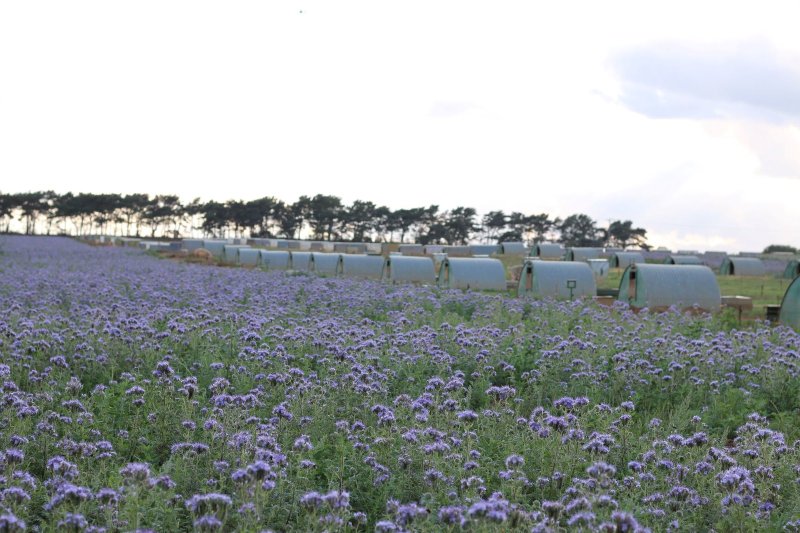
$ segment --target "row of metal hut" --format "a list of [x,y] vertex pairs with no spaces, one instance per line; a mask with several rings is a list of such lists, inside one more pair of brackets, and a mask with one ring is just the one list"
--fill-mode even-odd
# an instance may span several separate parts
[[[616,299],[628,303],[632,308],[639,309],[646,308],[658,311],[674,307],[681,309],[695,309],[713,312],[721,307],[723,299],[715,274],[709,266],[692,264],[656,264],[634,263],[628,266],[622,274]],[[517,291],[519,296],[550,296],[559,298],[592,297],[598,293],[589,263],[571,262],[555,262],[528,260],[523,265]],[[784,294],[777,316],[779,322],[800,331],[800,266],[797,261],[791,261],[784,276],[794,278]],[[727,275],[760,275],[758,266],[749,261],[737,264],[740,260],[756,258],[730,258],[730,266],[723,262],[723,269],[728,268]],[[743,274],[747,267],[752,269],[753,274]],[[740,297],[728,297],[734,300]]]
[[[440,287],[482,290],[506,290],[509,286],[503,264],[499,259],[484,257],[442,257],[437,274],[435,260],[430,257],[395,255],[390,256],[301,251],[270,250],[216,241],[205,241],[202,247],[227,262],[272,270],[290,270],[316,273],[324,275],[387,280],[393,282],[437,283]],[[682,303],[709,309],[719,307],[720,294],[713,272],[706,266],[649,265],[632,263],[622,278],[629,280],[624,290],[620,290],[624,297],[642,307],[659,307]],[[597,293],[595,275],[588,263],[579,261],[543,261],[536,258],[527,258],[523,264],[516,288],[519,296],[562,298],[595,297]],[[631,277],[637,282],[630,285]]]
[[[638,251],[618,251],[608,252],[600,248],[564,248],[557,244],[537,244],[530,251],[530,256],[548,260],[558,259],[570,262],[588,262],[596,274],[604,275],[609,267],[623,269],[634,264],[645,264],[646,259],[643,253]],[[398,253],[405,256],[436,256],[440,259],[442,253],[448,257],[480,257],[494,255],[516,255],[525,256],[528,249],[523,243],[509,243],[498,245],[476,245],[464,246],[418,245],[413,244],[399,245]],[[382,254],[381,243],[342,243],[303,241],[283,241],[272,239],[249,239],[251,244],[276,248],[276,244],[282,242],[298,242],[307,245],[296,251],[339,253],[348,254]],[[720,275],[753,276],[762,276],[767,274],[762,259],[751,257],[725,257],[719,269]],[[226,260],[236,262],[234,258],[220,252],[226,247],[250,248],[250,244],[232,242],[221,240],[199,240],[184,239],[183,247],[190,251],[197,248],[206,248]],[[677,265],[704,265],[702,259],[693,255],[676,255],[668,255],[663,263]],[[150,246],[163,245],[159,248],[174,249],[173,242],[166,246],[161,243],[149,242]],[[795,260],[793,268],[797,270],[798,264]],[[793,267],[790,263],[786,271]],[[604,253],[608,259],[603,259]]]
[[[400,245],[400,250],[389,255],[380,255],[381,243],[323,243],[322,249],[313,241],[284,241],[306,243],[305,249],[280,249],[281,239],[217,240],[186,239],[179,245],[188,250],[202,248],[226,262],[273,270],[289,270],[309,272],[325,275],[438,285],[447,288],[503,291],[513,285],[519,297],[554,298],[592,298],[597,296],[597,265],[605,264],[607,268],[625,268],[616,298],[636,308],[665,309],[673,306],[706,310],[719,310],[722,298],[714,272],[697,256],[686,254],[668,255],[662,264],[645,263],[644,253],[633,251],[611,251],[598,248],[567,248],[551,243],[538,244],[529,249],[521,242],[519,248],[480,247],[463,247]],[[795,260],[788,263],[783,277],[795,279],[786,292],[780,310],[780,321],[800,330],[800,264]],[[719,274],[742,276],[765,274],[760,258],[724,256]],[[488,256],[498,253],[525,256],[518,280],[508,282],[502,261]],[[140,240],[136,243],[123,243],[150,249],[176,249],[175,243]]]
[[[565,247],[558,243],[538,243],[529,248],[524,242],[508,242],[494,245],[481,244],[460,246],[400,244],[396,253],[406,256],[435,256],[440,260],[443,253],[450,257],[478,257],[498,255],[528,256],[550,261],[554,260],[588,262],[596,275],[604,275],[608,268],[626,268],[633,264],[645,264],[648,258],[653,261],[652,253],[593,247]],[[133,238],[98,236],[99,242],[109,241],[119,245],[136,246],[148,250],[160,250],[173,251],[184,249],[191,251],[198,248],[218,248],[225,245],[254,246],[280,250],[358,254],[388,254],[386,244],[380,243],[309,241],[265,238],[213,239],[186,239],[170,242]],[[764,262],[751,254],[738,256],[729,256],[721,252],[709,252],[718,262],[720,275],[747,276],[762,276],[767,274]],[[664,264],[685,265],[705,265],[704,259],[691,251],[680,251],[675,254],[666,254],[663,259]],[[791,259],[786,266],[782,277],[793,280],[800,273],[800,262]]]
[[[436,273],[436,260],[431,257],[406,256],[398,254],[389,256],[339,253],[269,250],[239,245],[223,244],[215,251],[230,262],[273,270],[290,270],[312,272],[323,275],[383,280],[395,283],[406,282],[437,285],[445,288],[504,291],[509,287],[503,262],[487,257],[443,257]],[[663,310],[672,307],[712,311],[721,308],[722,296],[714,273],[708,266],[690,263],[649,264],[618,252],[613,267],[624,268],[616,298],[636,308]],[[592,298],[597,296],[596,276],[588,261],[545,261],[535,257],[527,257],[523,263],[518,281],[514,284],[519,297],[553,298],[561,299]],[[780,313],[780,321],[800,329],[800,277],[796,277],[785,294]],[[752,264],[751,258],[729,258],[731,263],[729,275],[733,275]]]
[[[558,243],[543,243],[535,245],[531,251],[531,256],[546,260],[556,260],[590,262],[600,261],[606,256],[609,268],[626,268],[634,264],[646,264],[645,253],[638,251],[612,251],[601,248],[564,248]],[[719,267],[719,275],[752,276],[763,276],[767,273],[763,261],[756,257],[734,256],[724,256]],[[700,266],[706,264],[699,256],[688,254],[669,254],[663,260],[663,264],[674,265],[693,265]]]
[[[250,239],[213,239],[209,240],[195,239],[183,239],[183,247],[191,251],[196,248],[204,247],[204,243],[219,243],[235,245],[248,245],[280,250],[293,251],[325,252],[334,253],[385,255],[389,253],[389,245],[384,243],[333,242],[325,241],[310,241],[258,238]],[[522,242],[510,242],[497,245],[471,245],[457,246],[439,245],[401,244],[397,246],[397,252],[403,255],[412,256],[430,256],[443,253],[451,257],[464,257],[498,255],[528,255],[530,249]]]

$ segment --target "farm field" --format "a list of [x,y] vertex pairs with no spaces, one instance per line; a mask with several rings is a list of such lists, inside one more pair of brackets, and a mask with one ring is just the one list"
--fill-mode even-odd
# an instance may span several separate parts
[[800,531],[800,335],[756,320],[739,331],[722,318],[631,312],[623,303],[606,308],[593,303],[524,300],[497,295],[165,261],[135,249],[91,247],[69,239],[4,237],[0,245],[0,531],[555,531],[567,529],[590,531]]

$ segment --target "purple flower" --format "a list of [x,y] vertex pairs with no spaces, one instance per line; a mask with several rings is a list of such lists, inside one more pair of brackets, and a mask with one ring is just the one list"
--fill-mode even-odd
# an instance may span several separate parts
[[394,522],[387,520],[380,520],[375,525],[375,530],[381,533],[389,533],[397,531],[400,529]]
[[513,387],[506,385],[503,386],[492,386],[486,389],[485,393],[489,396],[494,396],[498,400],[505,400],[515,395],[517,390]]
[[523,465],[525,461],[523,457],[519,455],[513,454],[508,456],[505,461],[506,468],[515,468]]
[[622,533],[629,532],[633,533],[635,532],[639,533],[642,529],[632,514],[621,511],[614,511],[611,515],[611,519],[616,527],[615,531]]
[[211,532],[221,530],[223,526],[223,522],[214,515],[204,515],[194,520],[194,526],[196,530],[203,532]]
[[130,481],[137,482],[142,482],[148,479],[150,475],[150,469],[148,463],[143,463],[133,462],[135,463],[130,463],[119,471],[123,478]]
[[395,512],[396,517],[395,522],[403,527],[418,519],[427,517],[429,510],[413,502],[411,503],[399,505]]
[[293,448],[294,450],[303,451],[309,451],[313,449],[313,446],[308,435],[302,435],[294,441]]
[[105,505],[109,505],[116,504],[119,499],[119,494],[114,490],[110,488],[101,488],[95,495],[95,499],[99,501]]
[[457,418],[462,421],[471,422],[477,420],[478,414],[471,410],[465,410],[457,413]]
[[8,502],[14,504],[20,504],[31,499],[29,494],[23,489],[19,487],[9,487],[0,491],[0,501],[4,502]]
[[464,516],[465,509],[460,506],[444,506],[439,508],[437,516],[442,523],[447,525],[463,527],[466,523],[466,519]]
[[314,508],[318,508],[322,505],[323,501],[322,495],[315,491],[311,491],[301,496],[300,500],[300,504],[305,507]]
[[616,472],[616,468],[613,466],[601,461],[599,461],[594,463],[586,469],[587,474],[593,478],[610,477],[615,476]]
[[163,475],[149,480],[148,483],[150,487],[156,487],[168,490],[174,488],[176,484],[169,476]]
[[595,522],[596,518],[595,514],[589,511],[583,511],[578,513],[573,514],[567,521],[567,525],[571,527],[576,527],[589,526]]
[[10,512],[5,512],[0,515],[0,531],[11,533],[18,533],[26,530],[26,523],[21,519],[20,519]]
[[195,514],[200,514],[208,512],[216,512],[228,507],[233,503],[230,497],[224,494],[214,493],[195,495],[185,501],[185,507]]
[[69,531],[80,531],[84,529],[88,526],[88,522],[82,514],[76,513],[66,513],[65,517],[58,522],[58,527],[63,528]]

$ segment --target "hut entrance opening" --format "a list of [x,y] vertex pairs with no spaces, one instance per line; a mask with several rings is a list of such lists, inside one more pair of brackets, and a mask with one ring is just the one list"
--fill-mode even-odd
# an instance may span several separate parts
[[525,283],[524,287],[527,292],[533,291],[533,266],[530,264],[526,264],[525,267],[524,277]]
[[632,302],[636,300],[636,277],[637,273],[635,268],[631,268],[630,272],[629,281],[628,294],[629,302]]

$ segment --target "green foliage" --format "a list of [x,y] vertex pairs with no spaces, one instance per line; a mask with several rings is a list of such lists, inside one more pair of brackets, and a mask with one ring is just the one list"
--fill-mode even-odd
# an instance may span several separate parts
[[766,247],[763,251],[764,254],[779,252],[789,253],[796,254],[798,253],[798,249],[794,247],[789,245],[771,244]]
[[605,232],[596,226],[596,222],[587,215],[583,214],[575,214],[569,216],[560,224],[559,229],[561,235],[560,240],[565,246],[572,247],[594,247],[601,246],[605,238]]
[[634,228],[633,224],[630,220],[622,221],[617,220],[610,223],[609,227],[606,234],[609,245],[620,247],[624,249],[633,246],[648,249],[646,242],[646,230],[642,228]]

